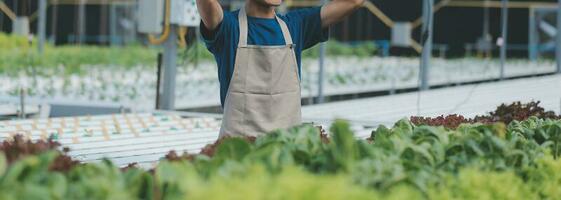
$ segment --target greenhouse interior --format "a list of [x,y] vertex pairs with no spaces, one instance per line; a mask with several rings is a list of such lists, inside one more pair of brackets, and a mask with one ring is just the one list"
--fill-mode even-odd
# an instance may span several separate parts
[[496,200],[561,199],[561,35],[561,0],[0,0],[0,200],[168,200],[183,199],[272,200],[424,199],[428,200],[469,199]]

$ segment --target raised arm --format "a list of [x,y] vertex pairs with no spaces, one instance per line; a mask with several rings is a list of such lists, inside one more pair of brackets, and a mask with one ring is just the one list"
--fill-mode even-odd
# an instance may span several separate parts
[[222,22],[223,18],[223,10],[218,0],[197,0],[196,3],[202,20],[205,26],[208,30],[212,30],[216,29],[218,25]]
[[322,7],[321,14],[322,26],[327,27],[342,20],[347,16],[353,13],[357,9],[361,7],[365,0],[333,0]]

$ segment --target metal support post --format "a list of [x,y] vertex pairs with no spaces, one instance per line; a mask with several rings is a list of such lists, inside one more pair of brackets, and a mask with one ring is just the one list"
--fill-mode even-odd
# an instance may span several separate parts
[[39,42],[38,45],[38,49],[39,53],[43,53],[45,41],[46,39],[46,32],[47,4],[47,0],[39,0],[39,14],[38,29],[37,27],[38,33],[38,38]]
[[538,56],[538,47],[539,41],[538,36],[538,32],[536,20],[536,16],[535,9],[530,7],[529,12],[529,24],[528,29],[529,27],[528,34],[528,38],[529,43],[528,46],[528,51],[529,55],[528,56],[531,61],[533,61],[537,60]]
[[557,69],[557,73],[561,74],[561,0],[559,0],[557,12],[557,25],[556,44],[556,55]]
[[325,57],[326,45],[325,43],[321,43],[319,49],[319,62],[318,81],[318,94],[316,102],[318,104],[320,104],[324,102],[324,86],[325,66]]
[[[482,38],[484,38],[488,37],[490,31],[489,30],[489,25],[490,11],[489,7],[485,7],[484,10],[483,27],[483,33]],[[486,4],[490,1],[488,0],[486,0],[485,3]]]
[[199,53],[200,52],[199,49],[202,39],[203,38],[200,31],[200,27],[198,25],[196,28],[196,40],[193,44],[195,45],[195,58],[194,63],[193,61],[195,67],[199,67],[200,56]]
[[430,60],[432,56],[433,31],[433,14],[434,16],[433,10],[434,0],[423,0],[423,24],[421,36],[421,40],[423,47],[422,54],[419,77],[420,75],[420,90],[428,90],[430,86],[429,85]]
[[500,67],[500,80],[503,80],[505,77],[506,52],[508,40],[508,38],[507,40],[508,32],[508,0],[502,0],[502,12],[501,16],[502,34],[502,43],[500,51],[501,66]]
[[[318,104],[324,103],[324,86],[325,66],[325,62],[326,46],[325,42],[324,42],[320,44],[319,51],[319,62],[318,81],[318,94],[316,102]],[[327,2],[326,0],[322,0],[322,4]]]
[[162,77],[162,65],[163,55],[162,53],[158,53],[157,60],[157,73],[156,92],[156,102],[155,106],[156,110],[161,110],[161,101],[160,99],[162,96],[161,90],[162,91],[161,87],[162,81],[161,83]]
[[136,39],[136,32],[138,24],[137,23],[137,12],[136,14],[137,9],[134,8],[137,8],[133,5],[126,5],[127,18],[131,21],[132,25],[132,27],[129,27],[126,34],[127,34],[127,39],[125,42],[128,44],[133,43],[134,41],[138,41]]
[[[538,59],[542,56],[542,52],[540,48],[540,46],[542,39],[540,36],[541,27],[540,26],[542,25],[540,25],[544,19],[544,15],[542,12],[538,12],[536,16],[536,35],[535,35],[537,43],[536,49],[537,53],[537,57]],[[547,35],[546,37],[543,39],[547,39]],[[551,37],[553,36],[548,36]]]
[[50,41],[52,44],[56,44],[56,36],[57,30],[56,32],[58,17],[58,0],[52,0],[51,2],[53,3],[52,7],[51,16],[51,25],[50,29],[51,29]]
[[86,23],[85,25],[86,19],[86,4],[85,4],[87,0],[82,0],[79,2],[78,9],[78,22],[77,26],[78,26],[77,40],[78,44],[82,44],[84,41],[84,37],[86,30]]
[[164,44],[164,48],[163,65],[164,69],[163,74],[162,95],[159,108],[166,110],[174,110],[175,106],[175,92],[176,78],[177,68],[176,64],[177,54],[177,44],[176,40],[177,36],[176,31],[176,27],[172,25],[170,30],[170,34],[167,40]]
[[109,27],[110,37],[109,42],[110,40],[110,45],[113,46],[117,45],[118,42],[117,37],[117,5],[111,4],[109,6],[110,10],[109,21]]
[[[483,31],[482,38],[485,43],[485,57],[491,57],[491,54],[492,46],[487,43],[493,40],[490,34],[490,22],[489,24],[490,18],[490,9],[489,7],[485,7],[484,9],[483,26]],[[485,4],[488,5],[489,1],[490,0],[485,0]]]
[[22,13],[19,11],[19,5],[18,1],[14,1],[13,4],[14,6],[13,11],[16,17],[17,16],[21,16],[18,14]]
[[25,119],[26,117],[25,104],[26,104],[25,100],[26,96],[26,89],[22,87],[20,89],[20,107],[19,118],[21,119]]
[[102,5],[100,5],[100,16],[99,31],[99,35],[98,42],[103,43],[109,43],[109,38],[107,32],[107,15],[108,17],[107,6],[108,0],[103,0],[101,1]]

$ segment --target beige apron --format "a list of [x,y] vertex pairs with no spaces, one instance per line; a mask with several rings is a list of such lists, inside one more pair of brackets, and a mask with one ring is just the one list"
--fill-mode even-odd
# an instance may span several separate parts
[[301,99],[300,84],[296,59],[293,47],[293,42],[286,23],[278,17],[276,17],[282,31],[286,44],[281,46],[256,46],[247,44],[248,32],[248,24],[246,10],[242,8],[239,13],[239,20],[240,34],[234,70],[229,87],[224,106],[224,116],[220,133],[220,137],[229,136],[257,136],[279,128],[287,128],[301,124]]

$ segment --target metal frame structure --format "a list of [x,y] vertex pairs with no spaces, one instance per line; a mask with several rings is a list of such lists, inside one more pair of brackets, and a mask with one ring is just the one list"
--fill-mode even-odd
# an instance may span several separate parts
[[175,31],[176,27],[172,25],[171,28],[170,34],[166,41],[164,45],[163,63],[162,84],[162,94],[161,94],[158,108],[166,110],[175,110],[175,94],[176,78],[177,68],[176,64],[177,56],[177,44],[176,40],[177,36]]
[[[411,47],[421,53],[420,76],[419,90],[429,90],[429,78],[430,60],[432,52],[433,21],[434,13],[445,7],[467,7],[484,8],[484,30],[482,39],[485,39],[489,30],[488,26],[489,8],[501,8],[501,23],[502,43],[500,53],[501,65],[499,79],[501,80],[505,79],[505,69],[507,53],[508,29],[508,10],[515,8],[531,9],[544,8],[557,8],[558,23],[557,27],[559,34],[561,31],[561,0],[557,3],[541,2],[510,2],[507,0],[501,0],[501,2],[493,1],[443,0],[434,5],[434,0],[423,0],[423,16],[412,22],[413,28],[417,28],[422,24],[421,40],[422,46],[418,44],[412,39]],[[387,26],[391,28],[396,24],[376,6],[371,2],[367,0],[363,6],[367,9],[379,19]],[[561,35],[557,34],[556,50],[557,72],[561,73]],[[300,1],[288,0],[287,3],[291,6],[299,6],[304,7],[318,5],[318,1],[312,0]],[[319,86],[318,99],[323,100],[323,82],[320,77]],[[323,72],[323,59],[321,56],[320,61],[320,76]],[[530,41],[534,41],[535,35],[532,34]],[[320,50],[320,56],[323,52],[323,46]],[[529,45],[531,49],[533,45]]]
[[560,74],[561,74],[561,0],[558,1],[557,14],[557,41],[556,55],[557,73]]
[[[530,60],[535,60],[539,58],[543,52],[548,50],[555,45],[556,31],[555,25],[545,20],[545,16],[550,15],[556,15],[557,8],[530,8],[529,13],[529,19],[528,42],[529,40],[528,49],[529,54],[528,56]],[[541,37],[541,35],[545,35],[546,37]]]
[[[432,43],[433,21],[434,13],[445,7],[468,7],[485,8],[486,17],[484,20],[484,39],[488,30],[488,8],[501,8],[501,30],[503,43],[501,46],[501,65],[499,79],[502,80],[505,78],[505,69],[507,53],[508,29],[508,9],[515,8],[523,8],[527,9],[534,8],[543,8],[558,7],[555,3],[537,2],[508,2],[508,0],[501,0],[501,2],[493,1],[442,0],[435,5],[433,1],[423,0],[423,16],[412,22],[413,29],[423,25],[421,37],[422,47],[411,38],[411,47],[421,54],[420,77],[419,90],[429,90],[429,82],[428,77],[430,65],[430,61],[432,50]],[[383,22],[387,26],[391,28],[396,24],[375,5],[369,1],[365,1],[363,6]],[[292,6],[307,6],[318,5],[317,1],[310,0],[308,1],[293,1],[291,0],[286,2]],[[561,53],[558,53],[557,59],[560,63],[557,70],[561,72]],[[561,49],[561,38],[559,42],[556,49]],[[319,88],[323,88],[321,82],[319,82]],[[557,27],[561,29],[561,25]]]
[[432,56],[433,34],[434,14],[433,10],[434,0],[423,0],[423,25],[421,33],[421,42],[423,46],[420,68],[420,78],[419,76],[420,81],[419,90],[428,90],[430,87],[429,82],[430,60]]
[[[490,33],[490,8],[488,7],[484,7],[483,10],[483,19],[482,23],[483,23],[482,29],[482,33],[481,37],[477,40],[476,45],[476,49],[486,57],[491,57],[491,52],[493,45],[492,37]],[[491,0],[486,0],[483,2],[487,3]]]
[[[561,33],[561,11],[561,0],[560,0],[557,7],[531,7],[529,11],[529,19],[528,42],[529,40],[528,49],[528,56],[530,60],[534,60],[538,59],[543,51],[547,51],[550,47],[555,49],[556,65],[556,73],[561,73]],[[547,15],[552,15],[556,15],[556,25],[551,24],[543,19]],[[542,32],[550,38],[545,39],[545,43],[541,43],[540,33]]]
[[[318,96],[316,102],[316,103],[320,104],[324,102],[324,87],[325,65],[325,61],[326,47],[325,43],[321,43],[320,45],[319,52],[319,62],[318,89]],[[326,0],[322,0],[322,3],[326,3],[328,1]]]
[[502,0],[501,3],[502,6],[501,11],[501,24],[502,42],[500,52],[500,57],[501,63],[499,79],[504,81],[505,75],[505,68],[507,52],[506,51],[508,43],[508,4],[509,4],[508,0]]
[[[432,49],[432,20],[434,13],[445,7],[478,7],[487,9],[490,8],[501,8],[501,23],[502,43],[500,53],[501,65],[499,79],[502,80],[505,78],[505,70],[507,51],[506,53],[508,37],[508,10],[512,8],[523,8],[527,9],[544,8],[558,8],[557,13],[561,13],[561,5],[557,5],[556,3],[536,2],[510,2],[507,0],[501,0],[501,2],[493,1],[477,1],[455,0],[442,0],[435,5],[433,1],[429,6],[427,0],[423,0],[423,16],[412,23],[414,29],[423,23],[423,27],[421,37],[421,41],[423,45],[420,69],[420,90],[427,90],[429,87],[428,81],[429,62]],[[386,25],[391,28],[395,23],[371,2],[366,1],[364,6],[368,9]],[[561,40],[558,35],[556,45],[556,59],[558,63],[557,69],[558,73],[561,73]],[[558,14],[558,24],[557,28],[561,31],[561,14]],[[487,25],[484,25],[484,36],[489,29],[486,29]],[[412,44],[413,48],[418,49],[417,44]],[[428,9],[431,13],[427,12]],[[430,30],[427,29],[428,26]]]
[[[422,55],[420,66],[420,80],[419,89],[424,90],[429,89],[429,76],[430,60],[432,52],[433,23],[434,13],[445,7],[461,7],[502,8],[502,32],[503,44],[501,47],[501,64],[500,79],[504,79],[508,24],[508,8],[521,8],[530,9],[531,11],[548,8],[557,8],[557,12],[561,12],[559,6],[555,3],[533,2],[509,2],[505,0],[501,2],[493,1],[444,0],[434,4],[434,0],[423,0],[423,16],[412,22],[412,27],[416,28],[423,24],[421,40],[422,46],[412,39],[412,48],[421,53]],[[39,41],[38,50],[42,53],[46,36],[46,11],[48,4],[62,4],[79,5],[78,11],[78,43],[82,43],[85,30],[84,24],[85,18],[85,4],[105,5],[110,4],[111,21],[111,25],[110,31],[112,35],[116,33],[115,15],[116,11],[115,4],[133,4],[137,2],[133,0],[40,0],[39,8],[37,12],[32,14],[30,18],[34,19],[37,15],[39,19],[38,27],[39,33]],[[163,93],[161,97],[162,103],[159,107],[163,109],[173,110],[175,101],[175,78],[176,68],[175,64],[177,47],[175,43],[176,34],[175,29],[178,28],[172,25],[170,35],[164,45],[165,53],[164,59],[163,88]],[[318,92],[317,103],[321,103],[324,101],[323,82],[325,47],[323,43],[320,48],[320,65],[318,85]],[[388,27],[393,27],[395,23],[370,1],[365,1],[363,6],[382,21]],[[326,1],[310,0],[289,0],[285,3],[289,6],[315,6]],[[557,51],[556,55],[559,63],[557,71],[561,74],[561,39],[557,38]],[[4,3],[0,1],[0,9],[4,12],[11,18],[11,11]],[[532,43],[529,47],[531,58],[536,58],[536,45]],[[530,42],[535,42],[537,37],[535,30],[530,30]],[[533,11],[529,19],[533,22]],[[561,31],[561,21],[557,27]],[[532,24],[531,28],[535,28],[536,24]]]
[[38,50],[41,54],[43,51],[46,38],[46,31],[47,11],[47,0],[39,0],[39,6],[38,10],[39,16],[39,20],[37,24],[38,28],[37,27],[39,38]]
[[[117,44],[115,37],[117,31],[116,14],[117,16],[116,6],[121,5],[132,5],[137,2],[134,0],[38,0],[39,2],[37,11],[36,11],[29,16],[30,21],[38,20],[37,26],[38,34],[38,51],[42,54],[46,38],[47,10],[49,6],[66,5],[78,5],[77,10],[78,14],[77,21],[77,27],[76,31],[78,34],[76,35],[74,40],[79,44],[84,43],[86,12],[85,5],[110,5],[110,33],[111,37],[110,42],[112,45]],[[13,21],[18,17],[3,1],[0,1],[0,11]],[[55,30],[54,25],[51,29]]]

